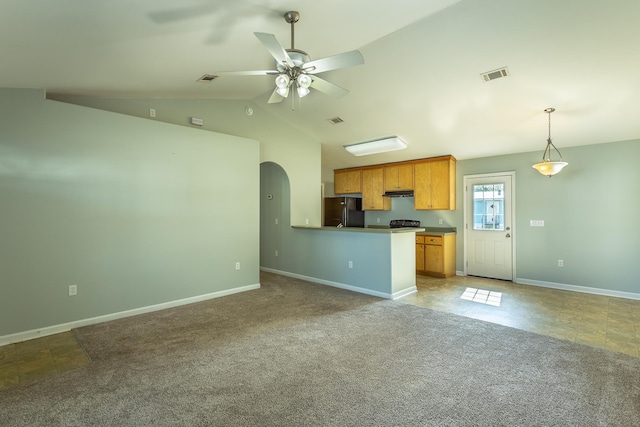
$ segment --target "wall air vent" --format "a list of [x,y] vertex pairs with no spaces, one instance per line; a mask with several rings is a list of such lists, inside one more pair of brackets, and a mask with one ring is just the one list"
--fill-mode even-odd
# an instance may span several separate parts
[[219,76],[208,74],[204,74],[204,75],[200,77],[197,81],[202,82],[209,82],[217,78]]
[[504,67],[499,69],[491,71],[481,74],[482,80],[486,82],[500,78],[505,77],[510,75],[507,67]]
[[345,121],[339,117],[333,117],[335,118],[331,118],[327,119],[330,123],[335,125],[336,124],[342,123]]

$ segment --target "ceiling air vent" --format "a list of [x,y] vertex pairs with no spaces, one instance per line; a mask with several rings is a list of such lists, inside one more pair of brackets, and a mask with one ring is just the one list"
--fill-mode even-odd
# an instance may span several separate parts
[[345,121],[339,117],[335,117],[333,118],[329,118],[328,120],[330,123],[335,125],[336,124],[342,123]]
[[204,75],[200,77],[197,81],[204,82],[209,82],[217,78],[219,76],[208,74],[204,74]]
[[491,71],[481,74],[482,79],[486,82],[510,75],[507,67],[504,67],[499,69]]

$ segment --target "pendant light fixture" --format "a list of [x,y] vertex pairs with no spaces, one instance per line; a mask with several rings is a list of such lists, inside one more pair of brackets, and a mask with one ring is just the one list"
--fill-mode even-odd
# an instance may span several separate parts
[[[552,142],[551,137],[551,113],[555,111],[555,108],[547,108],[543,111],[549,115],[549,132],[547,141],[547,145],[543,154],[542,159],[543,161],[532,166],[534,168],[543,175],[550,177],[560,172],[568,163],[563,160],[559,151]],[[557,152],[560,158],[560,161],[551,161],[551,146]]]

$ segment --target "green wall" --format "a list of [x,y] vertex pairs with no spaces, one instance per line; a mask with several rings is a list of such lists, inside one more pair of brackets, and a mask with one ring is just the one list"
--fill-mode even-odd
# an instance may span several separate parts
[[[321,147],[319,142],[303,132],[269,113],[260,105],[250,101],[238,100],[182,99],[143,99],[105,98],[62,95],[51,95],[50,98],[75,104],[117,112],[154,121],[159,121],[253,139],[260,142],[260,162],[274,162],[282,167],[290,178],[291,206],[291,223],[299,224],[321,225],[321,216],[320,178],[321,172]],[[196,117],[204,120],[204,126],[200,128],[190,124],[190,117]],[[156,109],[156,118],[152,120],[149,116],[150,107]],[[253,115],[246,115],[246,107],[252,107]]]
[[[259,177],[260,147],[257,141],[48,100],[40,90],[0,89],[0,340],[10,335],[28,338],[44,329],[116,313],[209,295],[253,288],[259,286],[259,250],[256,239],[259,234]],[[78,285],[78,296],[68,297],[69,285]]]

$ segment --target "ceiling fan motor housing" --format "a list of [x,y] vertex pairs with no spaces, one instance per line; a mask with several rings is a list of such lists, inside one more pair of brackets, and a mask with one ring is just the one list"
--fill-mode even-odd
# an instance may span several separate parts
[[295,49],[286,49],[286,50],[294,65],[293,69],[279,63],[276,63],[277,70],[281,73],[285,73],[289,74],[291,69],[291,74],[295,74],[296,76],[302,72],[302,66],[306,63],[310,61],[310,56],[305,52],[301,50]]

